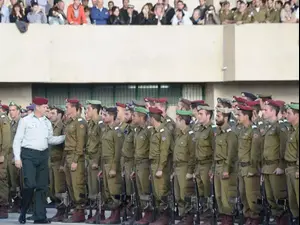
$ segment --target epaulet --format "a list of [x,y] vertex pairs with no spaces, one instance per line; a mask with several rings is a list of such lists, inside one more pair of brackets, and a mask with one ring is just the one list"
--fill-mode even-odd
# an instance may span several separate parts
[[194,131],[189,131],[190,136],[191,135],[194,134]]
[[284,121],[282,120],[277,121],[280,123],[278,124],[284,123]]
[[152,127],[153,126],[148,126],[147,129],[151,129]]
[[171,119],[167,119],[166,122],[171,122]]
[[137,128],[134,128],[135,133],[137,130]]
[[78,120],[79,122],[83,120],[82,118],[78,118]]
[[118,130],[120,129],[120,128],[118,126],[113,129]]
[[252,125],[252,129],[257,129],[257,126],[256,125]]
[[1,118],[5,118],[5,115],[1,115]]
[[163,128],[161,129],[160,130],[161,133],[165,131],[164,130]]
[[103,121],[102,120],[97,123],[99,124],[103,124]]
[[216,128],[218,127],[214,124],[212,124],[212,128]]
[[283,122],[286,123],[289,121],[286,119],[284,119]]
[[231,127],[230,129],[229,127],[226,131],[227,133],[232,131]]
[[260,121],[259,120],[258,125],[262,125],[263,123],[264,122]]

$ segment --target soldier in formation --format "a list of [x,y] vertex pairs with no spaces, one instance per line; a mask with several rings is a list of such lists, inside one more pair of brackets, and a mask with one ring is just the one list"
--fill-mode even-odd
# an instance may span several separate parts
[[[50,176],[50,189],[49,194],[56,203],[57,213],[51,220],[71,223],[84,222],[92,224],[116,224],[129,221],[137,225],[166,225],[175,223],[175,218],[179,225],[211,224],[219,220],[222,225],[231,225],[238,220],[240,224],[257,225],[273,217],[277,225],[298,224],[299,206],[299,103],[286,104],[267,95],[256,95],[243,91],[240,96],[233,96],[234,100],[218,98],[216,107],[211,107],[202,100],[193,100],[182,99],[178,101],[175,121],[167,115],[168,102],[166,98],[145,98],[144,102],[118,103],[113,107],[104,107],[99,100],[88,100],[85,114],[86,120],[81,117],[81,103],[76,99],[67,99],[66,107],[52,106],[47,116],[52,123],[53,136],[65,135],[64,145],[52,145],[49,160]],[[0,189],[0,218],[7,218],[8,214],[9,202],[13,202],[10,210],[16,212],[20,206],[19,181],[19,170],[13,167],[12,143],[20,118],[20,107],[12,101],[9,106],[1,105],[0,132]],[[85,212],[88,202],[91,213],[86,219]],[[105,211],[111,211],[110,217],[105,218]],[[10,118],[6,115],[9,108]],[[91,209],[97,209],[94,214]]]

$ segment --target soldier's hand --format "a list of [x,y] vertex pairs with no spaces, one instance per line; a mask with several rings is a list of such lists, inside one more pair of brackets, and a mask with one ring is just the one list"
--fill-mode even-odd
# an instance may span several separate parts
[[193,178],[193,174],[191,174],[187,173],[186,176],[186,180],[189,180]]
[[64,173],[64,166],[60,166],[59,168],[59,172],[62,173]]
[[295,172],[295,175],[296,179],[299,179],[299,172]]
[[160,170],[158,170],[155,175],[157,176],[155,177],[161,178],[162,176],[162,171]]
[[95,170],[99,168],[98,164],[97,163],[93,163],[92,165],[92,169]]
[[133,172],[130,174],[130,178],[133,179],[135,176],[136,175],[135,172]]
[[280,168],[278,168],[272,173],[276,175],[280,175],[284,174],[284,170]]
[[74,162],[72,162],[71,167],[71,171],[76,171],[77,167],[78,164]]
[[248,172],[247,176],[249,177],[253,177],[255,175],[252,173]]
[[3,163],[4,161],[4,156],[0,156],[0,163]]
[[222,178],[223,176],[223,179],[228,179],[229,177],[229,173],[227,172],[223,172],[222,176],[223,174]]
[[23,168],[22,167],[22,161],[20,160],[15,160],[15,166],[19,169]]
[[110,170],[109,172],[109,176],[112,178],[116,176],[116,171],[114,170]]

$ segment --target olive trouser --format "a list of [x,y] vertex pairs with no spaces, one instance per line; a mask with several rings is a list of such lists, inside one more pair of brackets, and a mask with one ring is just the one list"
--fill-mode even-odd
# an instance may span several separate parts
[[65,159],[65,173],[67,186],[70,193],[70,196],[76,207],[76,209],[84,209],[85,205],[85,191],[86,193],[85,184],[85,161],[84,156],[79,156],[76,170],[74,171],[71,170],[71,165],[73,161],[73,152],[67,152]]
[[48,189],[49,181],[49,168],[48,164],[49,154],[49,150],[47,149],[43,151],[35,150],[27,148],[22,148],[21,153],[22,166],[22,170],[24,181],[24,187],[22,191],[21,212],[26,213],[32,201],[34,193],[35,195],[34,212],[33,216],[35,220],[42,220],[46,218],[46,206],[47,202],[46,201]]
[[50,194],[53,199],[54,197],[55,203],[59,204],[60,202],[61,204],[62,198],[62,193],[65,193],[66,191],[66,180],[64,171],[60,172],[61,160],[53,158],[52,159],[50,158],[49,168],[50,188]]
[[237,179],[237,175],[235,171],[229,174],[229,178],[225,179],[223,177],[223,165],[222,163],[220,164],[216,164],[214,178],[214,184],[216,199],[220,215],[221,214],[232,216],[234,214],[235,206],[235,202],[237,195],[237,187],[236,183]]
[[140,199],[140,204],[143,210],[150,210],[147,208],[148,204],[149,197],[150,191],[150,186],[151,184],[149,179],[150,169],[150,163],[149,159],[142,159],[144,160],[139,160],[135,162],[136,174],[136,181],[138,192]]
[[[126,194],[127,196],[131,196],[133,192],[132,184],[131,181],[130,176],[133,170],[134,160],[133,158],[122,157],[121,160],[121,165],[122,171],[124,167],[125,173],[125,174],[126,190]],[[123,174],[123,171],[122,172]]]
[[286,174],[287,181],[288,193],[289,206],[292,213],[295,218],[299,217],[299,178],[298,180],[295,176],[295,172],[296,174],[297,170],[296,166],[292,166],[294,167],[289,167],[285,170]]
[[211,193],[210,188],[211,181],[210,183],[209,170],[210,172],[212,164],[212,160],[206,160],[204,161],[198,161],[196,166],[196,170],[195,174],[198,186],[199,196],[199,197],[203,197],[207,198],[210,197]]
[[238,180],[239,178],[239,190],[241,199],[243,206],[243,213],[245,217],[249,218],[256,219],[260,218],[261,207],[257,202],[258,199],[261,199],[260,186],[260,176],[255,175],[255,176],[248,177],[247,175],[243,176],[239,175]]
[[9,192],[8,181],[7,164],[8,163],[7,156],[4,156],[4,162],[2,163],[0,163],[0,207],[3,206],[8,206],[8,200]]
[[265,186],[267,200],[269,204],[271,207],[272,215],[276,217],[280,217],[281,216],[285,213],[284,208],[283,206],[278,204],[277,200],[283,199],[287,199],[286,181],[286,177],[285,174],[280,175],[270,174],[263,174]]
[[93,165],[94,160],[88,159],[86,160],[87,166],[87,175],[88,193],[88,198],[92,200],[96,200],[97,196],[99,192],[99,183],[98,178],[99,168],[92,168],[92,163]]
[[[121,204],[120,196],[122,189],[122,180],[120,166],[116,169],[116,175],[112,177],[109,174],[110,171],[112,167],[112,160],[108,159],[103,159],[103,182],[105,194],[105,198],[107,203],[107,207],[112,210],[119,208]],[[118,164],[120,165],[120,162],[116,162],[117,166]]]
[[18,189],[19,187],[20,189],[20,179],[19,172],[14,163],[12,160],[13,158],[13,153],[9,153],[7,159],[7,163],[8,181],[9,188],[11,195],[11,197],[15,197],[17,195]]
[[179,213],[180,216],[183,216],[187,214],[192,209],[191,207],[191,203],[190,198],[194,193],[194,185],[192,179],[186,180],[186,175],[188,171],[188,167],[187,163],[182,164],[177,166],[175,162],[174,175],[175,173],[174,179],[175,199],[178,205]]
[[152,183],[154,194],[156,200],[156,204],[158,207],[160,212],[161,212],[165,211],[168,207],[168,201],[170,182],[170,176],[169,169],[170,168],[166,167],[162,170],[162,177],[156,177],[156,173],[158,168],[158,164],[151,162],[151,169]]

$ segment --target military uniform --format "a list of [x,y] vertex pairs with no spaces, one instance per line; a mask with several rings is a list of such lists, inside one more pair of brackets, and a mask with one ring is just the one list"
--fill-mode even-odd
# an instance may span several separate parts
[[223,10],[221,10],[219,15],[221,23],[222,24],[226,21],[233,21],[234,19],[234,12],[231,10],[230,10],[227,12]]
[[[194,173],[195,165],[195,142],[194,133],[188,126],[183,130],[178,130],[176,137],[174,151],[173,155],[174,175],[175,201],[178,203],[179,215],[183,217],[183,221],[193,221],[193,215],[191,212],[191,197],[194,192],[192,178],[192,174]],[[177,115],[192,116],[192,112],[190,111],[177,110]]]
[[[216,142],[215,140],[216,147],[214,157],[214,185],[217,203],[219,212],[227,223],[225,224],[232,224],[233,220],[233,216],[235,201],[237,194],[237,185],[236,187],[237,175],[236,166],[237,158],[238,142],[236,134],[231,130],[229,124],[225,124],[221,127],[217,127]],[[229,173],[229,178],[225,179],[224,180],[223,176],[224,171]]]
[[[290,128],[288,136],[287,147],[285,154],[285,158],[287,165],[287,167],[285,171],[287,177],[288,197],[290,209],[293,215],[293,217],[298,219],[299,221],[299,178],[294,177],[297,171],[299,174],[299,123]],[[300,111],[299,110],[299,104],[291,104],[287,106],[292,109]]]
[[280,17],[280,10],[276,9],[270,9],[269,11],[268,9],[266,21],[270,23],[280,23],[281,18]]
[[8,179],[7,169],[8,157],[8,153],[11,148],[11,132],[10,123],[8,118],[6,114],[5,115],[4,113],[0,115],[0,218],[8,218],[8,198],[9,194]]
[[267,18],[267,9],[264,7],[260,7],[258,11],[257,11],[255,7],[250,13],[252,16],[252,22],[263,23],[265,23]]
[[252,21],[252,17],[251,13],[250,13],[247,11],[243,12],[245,13],[238,12],[235,14],[234,19],[235,23],[239,22],[243,22],[241,23],[244,24],[251,23]]
[[[86,121],[78,115],[73,118],[69,118],[66,123],[65,132],[66,137],[65,140],[64,154],[65,160],[65,171],[67,186],[70,191],[71,197],[75,205],[76,209],[69,221],[70,222],[84,222],[85,220],[84,212],[85,202],[85,165],[84,150],[86,145],[87,125]],[[72,163],[77,163],[77,167],[75,171],[72,171],[71,168]],[[72,101],[71,99],[68,101]]]

